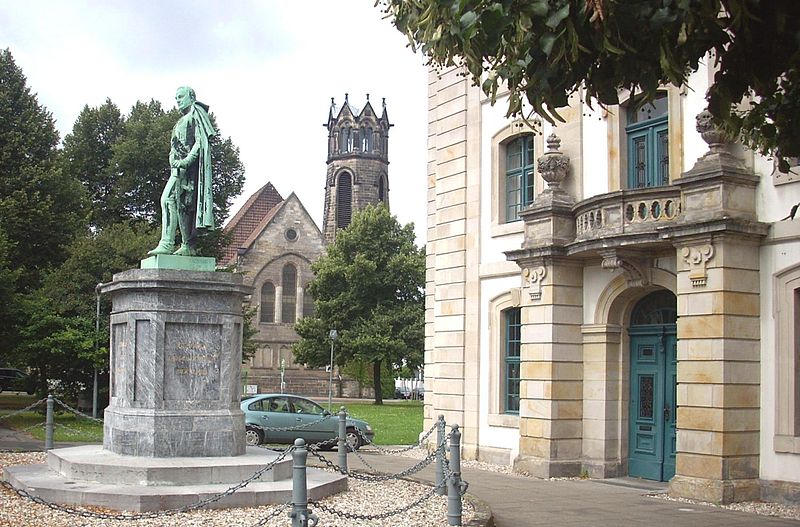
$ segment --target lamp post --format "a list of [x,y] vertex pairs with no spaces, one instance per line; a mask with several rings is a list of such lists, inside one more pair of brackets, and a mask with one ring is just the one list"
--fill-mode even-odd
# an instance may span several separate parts
[[335,341],[338,337],[338,333],[336,329],[331,329],[329,333],[329,337],[331,340],[330,369],[329,367],[329,383],[328,406],[328,410],[330,413],[332,406],[332,384],[334,353],[334,349]]

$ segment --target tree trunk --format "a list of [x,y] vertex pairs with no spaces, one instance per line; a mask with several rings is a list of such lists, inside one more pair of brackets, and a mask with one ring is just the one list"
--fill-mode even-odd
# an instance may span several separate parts
[[375,405],[383,405],[381,383],[381,360],[373,361],[373,386],[375,394]]

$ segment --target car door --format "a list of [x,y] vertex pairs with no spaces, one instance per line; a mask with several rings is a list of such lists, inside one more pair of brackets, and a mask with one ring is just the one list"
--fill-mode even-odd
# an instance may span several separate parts
[[312,401],[303,398],[293,397],[291,399],[294,412],[294,424],[299,428],[295,433],[295,437],[302,437],[309,444],[316,443],[334,438],[337,434],[337,419],[331,416],[324,420],[324,409],[320,406]]
[[289,403],[288,398],[284,396],[276,396],[259,399],[248,406],[248,411],[252,413],[252,422],[262,428],[264,435],[264,442],[282,443],[286,443],[290,442],[290,433],[285,429],[292,426],[291,418],[292,416]]

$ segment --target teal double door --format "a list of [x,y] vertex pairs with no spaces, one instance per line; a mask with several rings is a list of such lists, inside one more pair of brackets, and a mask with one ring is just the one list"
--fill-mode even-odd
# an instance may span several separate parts
[[677,344],[675,324],[649,324],[630,327],[631,366],[629,420],[629,475],[659,481],[668,481],[675,473],[676,433],[676,388]]

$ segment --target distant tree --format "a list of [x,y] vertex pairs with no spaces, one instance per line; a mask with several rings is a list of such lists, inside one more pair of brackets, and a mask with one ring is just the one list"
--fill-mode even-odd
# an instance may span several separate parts
[[44,379],[57,378],[73,393],[77,393],[81,386],[91,385],[93,368],[103,369],[107,367],[109,347],[109,330],[108,325],[111,305],[108,297],[101,297],[100,331],[96,333],[96,285],[110,281],[115,273],[137,267],[142,255],[156,242],[158,235],[153,228],[145,224],[119,222],[77,240],[68,249],[69,254],[63,264],[46,275],[40,288],[24,297],[21,309],[25,322],[21,327],[16,350],[16,363],[27,364],[39,373],[40,390],[46,390]]
[[75,237],[84,233],[85,195],[77,181],[65,175],[56,167],[58,136],[51,114],[38,104],[35,94],[31,94],[22,71],[15,63],[9,50],[1,50],[0,55],[0,227],[6,239],[7,259],[20,274],[16,283],[17,290],[26,290],[37,286],[44,270],[59,263],[65,256],[65,248]]
[[497,92],[509,88],[508,116],[521,113],[524,99],[540,115],[551,122],[561,119],[557,110],[566,106],[570,95],[582,88],[585,101],[609,105],[619,104],[618,89],[625,88],[643,93],[642,103],[651,101],[662,84],[682,85],[709,53],[715,71],[714,82],[707,94],[709,109],[716,121],[750,147],[769,155],[800,156],[799,130],[800,110],[800,2],[789,0],[762,2],[755,0],[468,0],[453,2],[432,0],[378,0],[413,46],[421,49],[438,66],[464,65],[474,81],[494,102]]
[[64,137],[62,156],[62,164],[64,172],[79,180],[87,191],[91,202],[91,212],[90,221],[94,226],[101,227],[120,220],[124,215],[122,211],[122,204],[117,193],[119,186],[119,174],[115,171],[110,170],[114,144],[120,139],[125,129],[125,120],[119,109],[110,99],[106,99],[105,103],[99,107],[91,108],[86,104],[74,124],[72,132]]
[[337,329],[335,361],[340,367],[354,360],[372,363],[375,404],[382,404],[381,366],[399,364],[404,358],[417,356],[423,347],[424,329],[424,252],[414,244],[413,223],[402,227],[384,206],[369,206],[354,216],[349,228],[338,231],[335,242],[328,247],[326,253],[311,266],[315,276],[308,288],[315,302],[315,314],[300,321],[294,326],[301,339],[294,347],[297,362],[318,366],[328,364],[331,342],[328,336],[331,329]]

